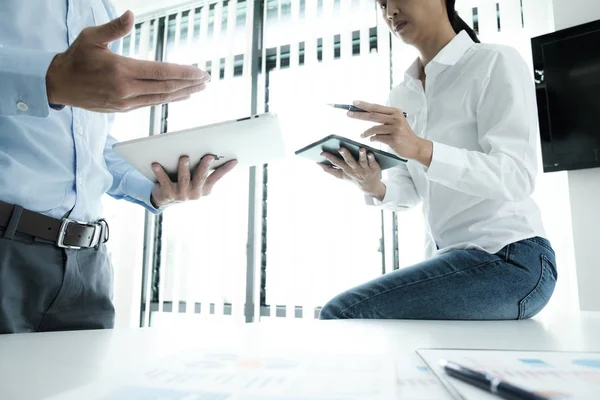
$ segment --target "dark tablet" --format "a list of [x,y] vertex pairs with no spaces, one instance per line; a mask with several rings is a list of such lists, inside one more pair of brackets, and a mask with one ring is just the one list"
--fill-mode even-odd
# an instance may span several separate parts
[[359,151],[362,147],[368,153],[372,153],[382,170],[394,167],[405,163],[407,160],[401,158],[394,154],[380,150],[358,142],[356,142],[347,138],[335,135],[330,135],[295,152],[296,155],[302,156],[316,162],[326,165],[332,165],[325,157],[321,156],[321,152],[327,152],[333,154],[334,156],[341,157],[339,153],[339,148],[346,148],[353,156],[357,161],[359,156]]

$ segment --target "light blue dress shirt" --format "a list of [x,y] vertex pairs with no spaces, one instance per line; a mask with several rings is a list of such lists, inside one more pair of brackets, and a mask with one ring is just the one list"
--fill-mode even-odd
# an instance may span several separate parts
[[114,10],[107,0],[2,0],[0,8],[0,200],[60,219],[70,211],[70,218],[88,222],[94,221],[101,217],[101,198],[106,193],[117,199],[124,199],[141,205],[153,212],[157,212],[149,202],[153,184],[111,150],[116,140],[108,134],[112,123],[112,116],[69,107],[57,111],[49,106],[46,90],[46,72],[54,56],[66,50],[84,28],[105,23],[114,18]]

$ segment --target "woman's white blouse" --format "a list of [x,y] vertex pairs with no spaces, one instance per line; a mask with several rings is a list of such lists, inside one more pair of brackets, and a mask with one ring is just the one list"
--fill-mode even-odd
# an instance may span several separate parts
[[370,204],[396,210],[413,206],[422,200],[432,246],[442,253],[451,249],[476,248],[495,254],[508,244],[528,238],[545,235],[539,208],[531,197],[537,173],[538,135],[537,109],[533,82],[527,65],[515,49],[501,45],[475,44],[463,30],[426,67],[426,91],[419,79],[420,60],[416,61],[405,74],[405,80],[390,93],[388,105],[402,109],[408,114],[407,120],[416,134],[433,142],[433,158],[429,169],[412,159],[405,165],[390,170],[384,181],[387,189],[382,203],[368,198]]

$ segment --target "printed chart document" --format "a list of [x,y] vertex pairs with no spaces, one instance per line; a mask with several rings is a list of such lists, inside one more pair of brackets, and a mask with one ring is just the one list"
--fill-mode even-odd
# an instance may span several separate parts
[[452,400],[442,384],[415,353],[401,360],[391,356],[351,355],[280,355],[250,355],[227,351],[203,351],[199,350],[176,354],[132,374],[101,381],[51,398],[65,400],[77,399],[102,400],[404,400]]
[[510,383],[554,400],[600,400],[600,353],[568,352],[534,352],[512,351],[436,349],[422,349],[417,352],[429,367],[439,378],[456,399],[467,400],[498,400],[498,397],[448,376],[438,364],[441,359],[447,360],[475,370],[488,372]]

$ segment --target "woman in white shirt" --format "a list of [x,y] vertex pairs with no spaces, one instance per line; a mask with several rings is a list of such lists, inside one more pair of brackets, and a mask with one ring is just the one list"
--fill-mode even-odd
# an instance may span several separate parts
[[326,172],[338,178],[352,181],[366,194],[369,203],[388,209],[397,210],[413,206],[421,201],[435,252],[432,258],[417,265],[395,271],[339,295],[325,305],[321,313],[321,319],[354,318],[434,319],[521,319],[533,317],[546,305],[554,290],[557,278],[555,255],[545,235],[538,207],[531,198],[537,172],[537,114],[534,88],[528,67],[516,50],[503,46],[478,43],[476,35],[456,13],[453,0],[377,0],[387,24],[395,36],[418,49],[421,55],[406,73],[404,81],[390,93],[388,107],[360,102],[354,103],[370,113],[349,113],[350,118],[371,121],[377,125],[364,132],[363,137],[388,146],[408,163],[393,169],[385,181],[376,160],[362,149],[358,161],[341,148],[340,154],[324,154],[337,168],[321,166]]

